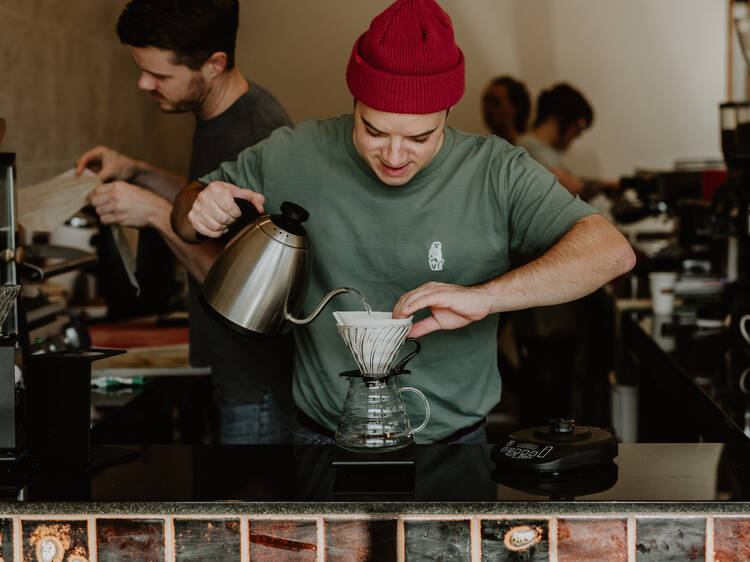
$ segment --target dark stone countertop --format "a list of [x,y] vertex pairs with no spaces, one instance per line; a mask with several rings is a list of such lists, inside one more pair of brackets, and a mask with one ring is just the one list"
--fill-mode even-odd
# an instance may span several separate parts
[[[672,423],[682,423],[686,426],[695,426],[695,433],[700,434],[705,441],[742,441],[750,438],[750,388],[745,379],[750,367],[750,356],[724,326],[702,327],[693,323],[682,323],[678,315],[660,316],[641,311],[626,319],[626,332],[631,334],[628,345],[637,355],[637,362],[648,369],[650,378],[662,389],[657,407],[674,421],[651,422],[666,426]],[[657,439],[640,439],[638,440],[691,441],[689,432],[653,431],[653,427],[647,432]],[[676,435],[683,437],[676,439],[668,438]],[[684,416],[689,411],[692,415]]]
[[94,448],[96,455],[129,452],[132,456],[99,469],[74,473],[50,469],[5,475],[0,513],[9,514],[41,513],[88,514],[101,513],[144,514],[434,514],[463,515],[501,513],[539,514],[750,513],[750,444],[715,444],[711,443],[655,444],[621,444],[616,460],[616,479],[593,473],[551,484],[520,483],[497,471],[491,456],[492,445],[433,445],[413,447],[402,453],[415,461],[413,479],[402,471],[345,472],[331,464],[347,453],[335,446],[213,446],[159,445]]

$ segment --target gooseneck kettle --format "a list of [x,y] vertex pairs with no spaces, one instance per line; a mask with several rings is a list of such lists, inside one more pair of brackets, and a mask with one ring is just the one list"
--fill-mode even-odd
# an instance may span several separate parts
[[[355,289],[341,287],[328,293],[311,314],[305,318],[296,318],[295,314],[300,310],[307,288],[311,262],[311,250],[307,233],[302,225],[309,217],[309,213],[302,207],[291,202],[281,204],[281,214],[263,215],[240,229],[210,269],[202,285],[201,298],[221,323],[242,334],[274,336],[279,334],[290,324],[302,325],[313,321],[332,297],[345,292],[359,294]],[[237,199],[245,214],[247,201]]]

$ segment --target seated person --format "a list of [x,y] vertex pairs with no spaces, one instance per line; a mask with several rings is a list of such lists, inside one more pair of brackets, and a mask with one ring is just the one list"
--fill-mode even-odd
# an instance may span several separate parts
[[482,110],[484,121],[490,132],[516,145],[518,137],[526,131],[530,114],[531,104],[530,97],[525,85],[509,76],[501,76],[492,80],[485,90],[482,99]]
[[532,157],[555,174],[562,185],[571,193],[579,195],[585,199],[604,188],[617,188],[618,182],[595,180],[585,180],[575,175],[563,165],[563,153],[569,148],[573,141],[592,125],[594,117],[592,107],[581,93],[569,85],[562,83],[541,92],[537,100],[536,117],[531,131],[519,138],[517,144],[527,150]]

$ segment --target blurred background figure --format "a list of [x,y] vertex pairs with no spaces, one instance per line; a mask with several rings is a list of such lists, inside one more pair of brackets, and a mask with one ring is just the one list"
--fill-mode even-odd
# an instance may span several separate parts
[[491,133],[501,137],[516,145],[518,137],[526,132],[531,108],[531,100],[525,85],[509,76],[501,76],[493,79],[485,89],[482,99],[482,112],[485,123]]
[[561,184],[572,193],[587,198],[603,189],[618,187],[617,182],[597,180],[585,180],[577,176],[564,166],[563,157],[573,141],[592,125],[594,118],[593,109],[582,93],[566,83],[561,83],[539,93],[536,105],[536,114],[531,131],[518,139],[517,144],[525,148],[533,158],[546,167],[557,176]]

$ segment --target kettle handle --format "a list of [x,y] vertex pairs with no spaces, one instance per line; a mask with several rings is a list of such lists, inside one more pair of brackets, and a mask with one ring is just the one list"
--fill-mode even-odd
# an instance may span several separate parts
[[[240,209],[242,215],[232,223],[231,223],[226,232],[218,239],[228,240],[232,238],[238,231],[260,216],[260,214],[251,202],[245,199],[239,198],[233,199]],[[196,239],[203,241],[212,239],[212,238],[196,232]]]
[[342,287],[333,290],[327,294],[309,316],[303,319],[299,319],[294,317],[288,313],[286,315],[286,319],[292,323],[298,325],[303,325],[308,323],[315,319],[330,300],[335,296],[344,293],[359,293],[354,289],[346,287]]

